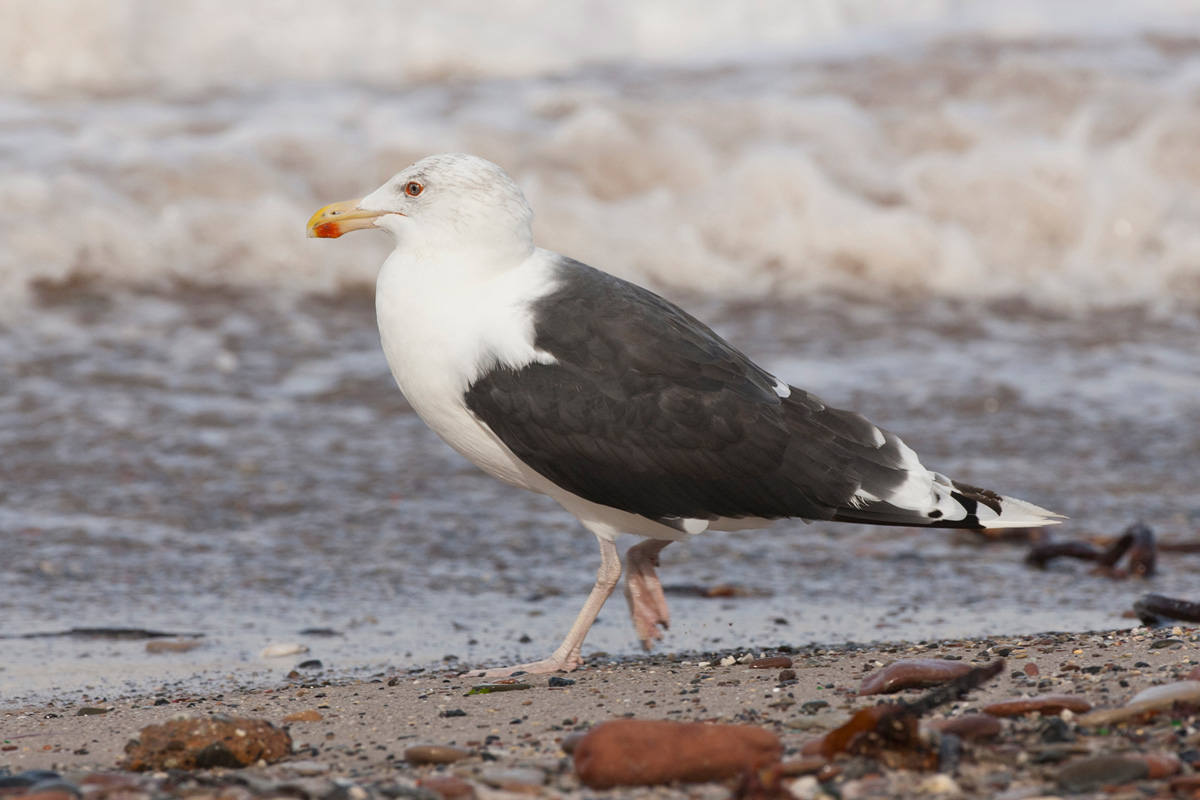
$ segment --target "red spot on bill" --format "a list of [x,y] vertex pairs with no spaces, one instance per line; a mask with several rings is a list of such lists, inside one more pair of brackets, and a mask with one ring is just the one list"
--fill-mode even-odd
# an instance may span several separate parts
[[321,238],[338,238],[343,234],[337,222],[325,222],[314,226],[313,230],[316,237]]

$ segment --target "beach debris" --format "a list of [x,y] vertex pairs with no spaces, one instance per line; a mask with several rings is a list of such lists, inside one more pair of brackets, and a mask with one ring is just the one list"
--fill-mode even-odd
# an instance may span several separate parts
[[[1067,557],[1096,562],[1098,572],[1114,578],[1136,577],[1147,578],[1156,573],[1157,549],[1156,538],[1152,528],[1140,522],[1132,525],[1103,550],[1087,542],[1077,541],[1054,542],[1048,539],[1032,547],[1026,557],[1026,563],[1040,569],[1045,569],[1051,560]],[[1125,554],[1129,555],[1128,567],[1122,569],[1116,566]]]
[[196,639],[156,639],[146,643],[145,651],[149,654],[178,653],[187,652],[201,647],[203,643]]
[[897,661],[876,672],[864,677],[858,691],[859,696],[894,693],[911,688],[925,688],[944,683],[971,672],[972,666],[965,662],[936,659],[912,659]]
[[[981,666],[970,669],[910,703],[885,703],[858,711],[847,723],[825,735],[814,750],[827,758],[843,753],[866,756],[892,768],[909,769],[932,769],[938,764],[938,754],[920,734],[919,718],[936,708],[958,699],[1001,673],[1005,663],[1002,658]],[[808,754],[810,747],[804,747],[801,754]]]
[[1033,713],[1049,716],[1060,715],[1065,709],[1075,713],[1084,713],[1090,711],[1092,707],[1091,703],[1079,696],[1067,694],[1048,694],[997,702],[983,707],[982,711],[995,717],[1013,717]]
[[404,751],[404,759],[411,764],[447,764],[456,762],[470,756],[472,751],[453,746],[433,744],[418,744],[407,747]]
[[1172,708],[1176,703],[1192,705],[1200,705],[1200,680],[1185,680],[1162,685],[1151,687],[1137,694],[1124,706],[1120,708],[1095,711],[1076,718],[1080,726],[1105,726],[1144,714],[1161,711]]
[[789,773],[785,772],[780,764],[774,764],[759,770],[747,769],[743,771],[731,796],[731,800],[797,800],[796,796],[790,791],[784,781],[784,777],[790,777]]
[[1188,622],[1200,622],[1200,603],[1167,597],[1156,594],[1146,594],[1134,603],[1134,612],[1142,623],[1148,627],[1155,627],[1163,625],[1166,620],[1173,620]]
[[202,638],[204,634],[194,633],[178,633],[136,628],[110,627],[85,627],[69,629],[65,631],[35,632],[27,633],[14,636],[0,636],[0,638],[20,638],[25,639],[66,637],[79,638],[123,640],[132,640],[166,638]]
[[266,720],[215,714],[210,717],[173,720],[163,724],[144,727],[125,747],[124,768],[135,771],[176,769],[239,768],[263,762],[270,764],[291,755],[292,742],[288,733]]
[[277,643],[266,646],[260,653],[260,657],[264,659],[269,659],[290,656],[308,652],[309,648],[305,645],[298,643]]
[[287,714],[283,719],[285,723],[308,722],[315,722],[324,720],[323,714],[314,709],[308,709]]
[[506,680],[498,680],[487,683],[477,684],[473,686],[466,694],[466,696],[504,692],[515,691],[528,690],[533,688],[531,684],[513,681],[511,678]]
[[602,723],[591,730],[574,747],[574,768],[581,782],[593,789],[605,789],[618,786],[655,785],[676,781],[701,782],[726,779],[739,775],[747,769],[756,770],[778,762],[784,747],[775,733],[752,725],[691,723],[657,720],[618,719]]

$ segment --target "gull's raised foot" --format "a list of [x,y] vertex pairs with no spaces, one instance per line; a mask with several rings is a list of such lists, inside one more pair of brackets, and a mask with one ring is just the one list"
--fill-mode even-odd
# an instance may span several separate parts
[[655,643],[663,638],[663,630],[669,629],[670,615],[661,582],[656,571],[659,564],[659,554],[670,542],[661,540],[647,540],[630,548],[626,556],[626,578],[624,591],[629,607],[632,621],[644,650],[651,651]]

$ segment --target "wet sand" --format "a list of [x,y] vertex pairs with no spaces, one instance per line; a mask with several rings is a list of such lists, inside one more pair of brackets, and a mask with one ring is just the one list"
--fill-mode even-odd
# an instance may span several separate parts
[[[295,755],[278,765],[167,778],[165,773],[141,780],[176,796],[208,797],[224,784],[250,796],[297,795],[296,781],[304,785],[303,797],[355,785],[372,797],[415,796],[417,782],[439,773],[462,776],[484,797],[503,790],[547,796],[596,796],[579,784],[561,744],[568,735],[618,717],[751,723],[778,732],[786,746],[785,761],[797,759],[800,746],[844,722],[857,709],[875,705],[882,698],[855,696],[862,676],[900,658],[940,658],[980,664],[1005,656],[1007,668],[985,687],[927,717],[957,716],[996,701],[1037,694],[1068,693],[1087,699],[1094,708],[1116,707],[1149,686],[1183,679],[1200,661],[1200,633],[1195,628],[1137,629],[1104,632],[953,640],[913,645],[806,647],[793,651],[795,683],[780,683],[779,670],[755,670],[742,663],[721,665],[722,656],[745,657],[745,651],[611,661],[598,657],[568,676],[573,685],[551,689],[547,676],[529,676],[530,690],[468,695],[475,681],[456,672],[431,670],[389,671],[354,680],[334,672],[305,672],[258,689],[206,690],[201,683],[142,695],[97,697],[5,708],[0,716],[0,764],[12,771],[55,769],[78,783],[91,771],[113,772],[128,740],[144,727],[180,715],[226,714],[267,719],[278,724],[297,712],[316,712],[319,721],[289,723]],[[1004,720],[1000,738],[988,743],[967,743],[951,780],[968,797],[1022,797],[1056,793],[1055,777],[1066,764],[1095,754],[1169,752],[1181,756],[1185,774],[1200,742],[1193,711],[1126,726],[1116,724],[1101,735],[1064,713],[1066,741],[1047,734],[1048,721],[1036,715]],[[846,796],[902,796],[914,791],[932,772],[858,768],[846,762],[840,774],[825,781]],[[453,744],[471,751],[470,757],[448,766],[417,766],[405,762],[404,749],[418,743]],[[728,797],[729,787],[717,783],[687,787],[608,790],[603,796]],[[1131,792],[1165,790],[1165,780],[1142,780],[1126,787]],[[110,709],[106,713],[81,715],[84,708]],[[922,693],[911,689],[899,696],[909,700]]]

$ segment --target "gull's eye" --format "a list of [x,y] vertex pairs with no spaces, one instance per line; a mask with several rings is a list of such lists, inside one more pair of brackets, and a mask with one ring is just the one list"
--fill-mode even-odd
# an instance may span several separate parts
[[415,197],[419,195],[423,192],[424,188],[422,184],[415,182],[408,182],[404,188],[404,193],[411,197]]

